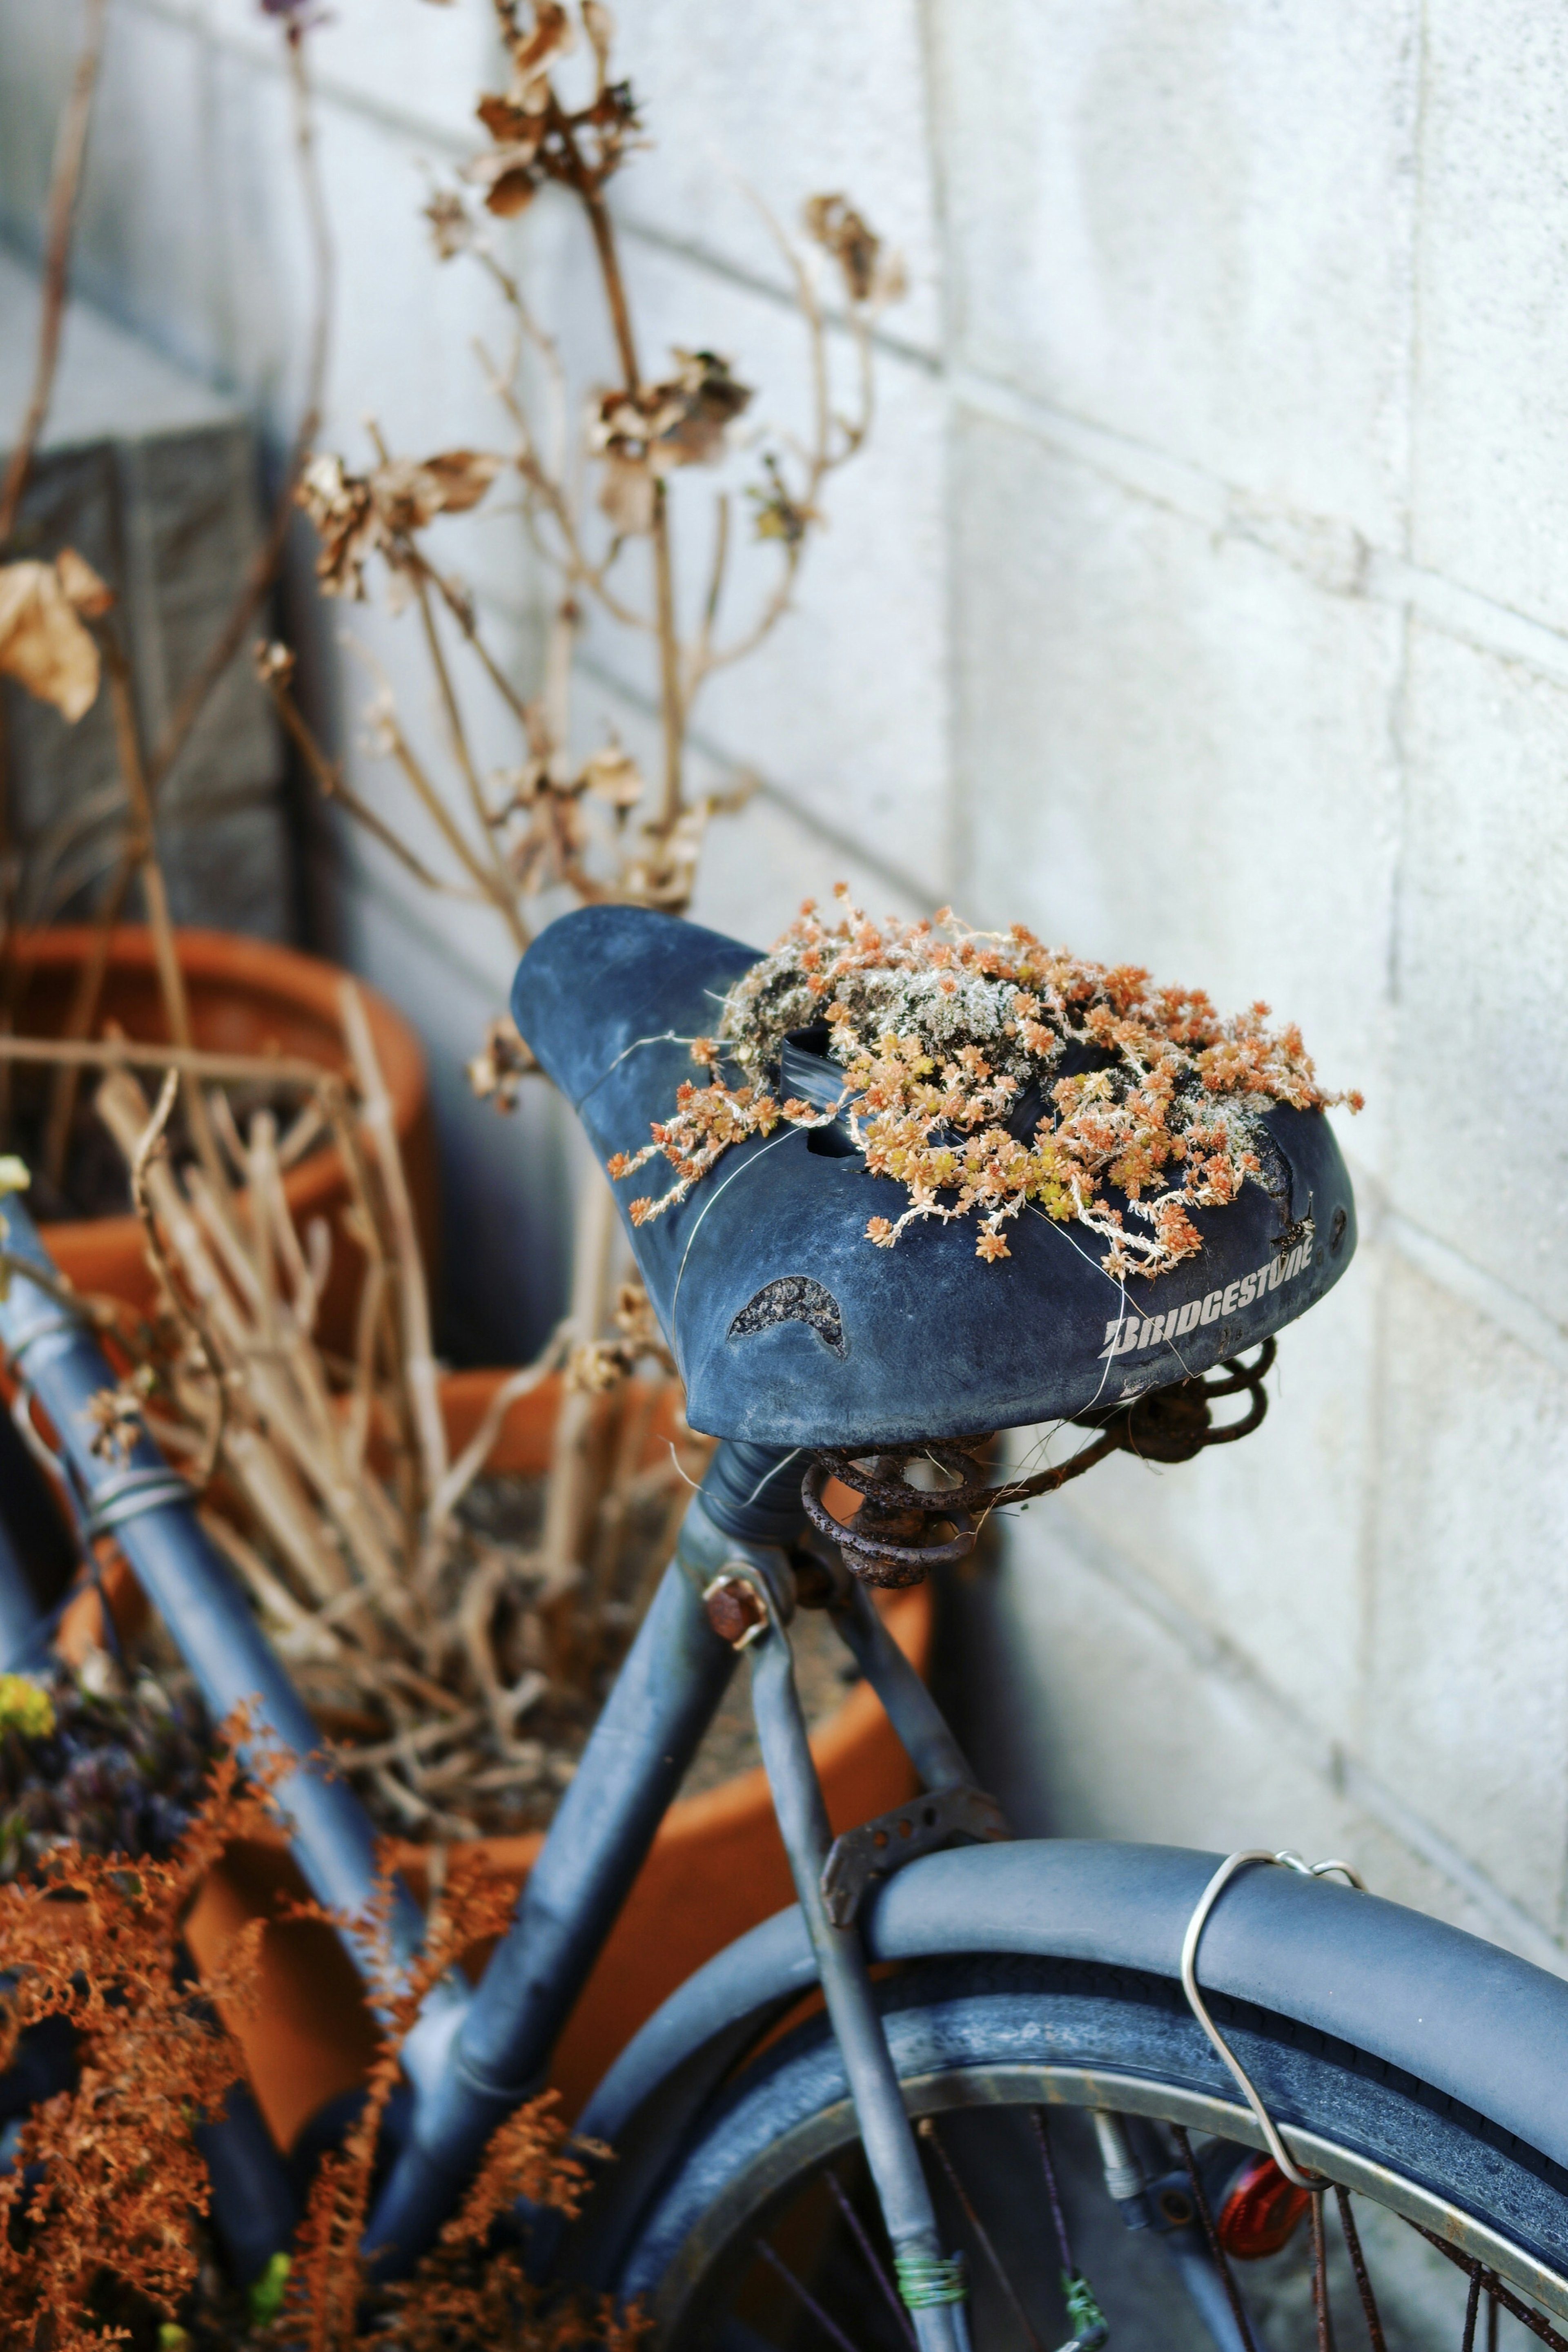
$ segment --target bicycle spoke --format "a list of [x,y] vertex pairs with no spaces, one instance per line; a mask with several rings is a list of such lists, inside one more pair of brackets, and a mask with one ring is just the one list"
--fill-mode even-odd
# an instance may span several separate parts
[[972,2232],[996,2276],[1032,2352],[1044,2352],[1044,2347],[1030,2322],[991,2239],[965,2189],[938,2133],[934,2117],[925,2116],[917,2126],[918,2134],[934,2149]]
[[1257,2340],[1218,2235],[1186,2129],[1178,2124],[1170,2127],[1183,2159],[1196,2207],[1241,2337],[1250,2352],[1258,2352]]
[[1550,2347],[1550,2352],[1568,2352],[1568,2341],[1511,2291],[1495,2273],[1486,2272],[1484,2266],[1463,2254],[1419,2223],[1406,2218],[1409,2226],[1453,2264],[1472,2276],[1483,2276],[1489,2293],[1500,2306]]
[[882,2263],[867,2231],[837,2175],[830,2166],[824,2175],[841,2215],[852,2234],[912,2352],[917,2352],[917,2341],[910,2318],[894,2283]]
[[[1335,2195],[1343,2230],[1364,2315],[1373,2352],[1386,2352],[1385,2340],[1348,2191],[1336,2183]],[[1494,2299],[1490,2308],[1488,2352],[1496,2352],[1497,2307]]]
[[1461,2352],[1474,2352],[1476,2330],[1483,2273],[1479,2263],[1471,2273],[1468,2298]]
[[[1312,2286],[1319,2352],[1335,2352],[1328,2291],[1326,2236],[1323,2210],[1324,2192],[1321,2188],[1312,2194],[1311,2202],[1313,2269]],[[1468,2338],[1464,2352],[1474,2352]]]
[[1077,2275],[1050,2142],[1049,2124],[1042,2109],[1036,2107],[1030,2110],[1046,2182],[1047,2190],[1064,2273],[1071,2276]]
[[841,2352],[859,2352],[859,2348],[844,2335],[790,2268],[764,2239],[755,2240],[755,2250],[789,2286],[805,2309]]

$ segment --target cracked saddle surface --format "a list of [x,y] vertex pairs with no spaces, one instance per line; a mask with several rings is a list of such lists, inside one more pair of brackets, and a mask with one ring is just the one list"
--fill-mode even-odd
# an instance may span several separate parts
[[[897,1187],[871,1175],[841,1129],[810,1132],[786,1125],[729,1149],[677,1207],[630,1233],[636,1261],[686,1386],[688,1418],[702,1432],[779,1446],[867,1448],[1065,1419],[1199,1373],[1261,1340],[1319,1299],[1346,1269],[1355,1246],[1355,1210],[1348,1174],[1326,1117],[1281,1106],[1265,1114],[1264,1173],[1227,1207],[1192,1212],[1204,1247],[1164,1276],[1119,1282],[1103,1271],[1101,1239],[1028,1207],[1007,1229],[1010,1256],[992,1265],[977,1257],[973,1220],[914,1224],[887,1250],[864,1239],[868,1218],[888,1213]],[[575,1109],[601,1163],[646,1143],[651,1122],[670,1116],[682,1080],[702,1082],[688,1041],[716,1031],[725,993],[762,951],[683,920],[641,908],[595,906],[559,919],[526,952],[515,980],[512,1008],[519,1032]],[[631,1198],[661,1188],[657,1164],[613,1186],[624,1219]]]

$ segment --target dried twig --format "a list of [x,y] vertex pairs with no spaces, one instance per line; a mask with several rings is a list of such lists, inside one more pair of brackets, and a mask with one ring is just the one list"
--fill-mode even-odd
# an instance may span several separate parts
[[41,319],[33,384],[27,407],[12,448],[0,497],[0,550],[10,540],[51,399],[68,293],[71,241],[108,16],[108,0],[87,0],[84,28],[70,89],[59,123],[50,185]]

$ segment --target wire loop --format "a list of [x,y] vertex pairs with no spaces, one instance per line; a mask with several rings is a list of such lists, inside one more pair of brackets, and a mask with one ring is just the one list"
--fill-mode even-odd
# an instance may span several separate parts
[[1239,1871],[1257,1863],[1283,1867],[1314,1879],[1338,1873],[1360,1892],[1367,1892],[1364,1882],[1350,1864],[1336,1858],[1310,1864],[1294,1850],[1253,1849],[1236,1852],[1224,1861],[1209,1881],[1191,1916],[1183,1940],[1180,1961],[1181,1983],[1193,2014],[1238,2084],[1263,2134],[1270,2156],[1292,2185],[1316,2194],[1323,2186],[1320,2179],[1301,2170],[1295,2164],[1253,2084],[1215,2023],[1199,1990],[1197,1976],[1197,1951],[1203,1931],[1221,1895]]

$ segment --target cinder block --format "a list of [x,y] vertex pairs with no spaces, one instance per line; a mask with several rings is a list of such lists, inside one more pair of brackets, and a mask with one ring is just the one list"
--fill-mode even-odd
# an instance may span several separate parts
[[[384,7],[376,0],[336,0],[311,28],[308,47],[312,73],[332,107],[354,101],[391,115],[443,144],[486,144],[486,135],[474,119],[474,106],[482,89],[505,87],[490,6]],[[249,0],[205,0],[198,12],[210,34],[263,72],[277,73],[282,53],[280,28]]]
[[844,193],[906,264],[909,294],[883,320],[889,334],[934,352],[940,334],[940,263],[921,14],[914,0],[885,0],[873,8],[836,0],[766,20],[747,10],[716,10],[692,0],[633,0],[619,9],[619,55],[641,100],[652,145],[632,159],[614,186],[615,204],[629,223],[721,258],[782,289],[788,282],[776,245],[748,191],[793,233],[805,198],[818,193]]
[[1568,1055],[1568,816],[1562,783],[1568,755],[1568,693],[1517,665],[1418,625],[1412,629],[1406,742],[1412,779],[1400,896],[1398,973],[1393,1075],[1396,1098],[1396,1192],[1406,1213],[1561,1323],[1568,1320],[1568,1153],[1562,1104],[1552,1076]]
[[1561,1932],[1568,1801],[1562,1726],[1568,1654],[1568,1391],[1560,1376],[1415,1269],[1396,1260],[1390,1271],[1379,1451],[1383,1458],[1364,1690],[1363,1753],[1374,1772],[1521,1905]]
[[43,205],[49,180],[57,112],[70,82],[77,26],[70,9],[33,7],[27,0],[0,0],[0,220],[6,238],[26,248],[39,237]]
[[[1383,1271],[1375,1247],[1366,1244],[1330,1297],[1281,1334],[1278,1366],[1269,1382],[1270,1408],[1263,1428],[1234,1446],[1209,1451],[1191,1464],[1159,1468],[1122,1457],[1093,1470],[1061,1496],[1030,1506],[1030,1521],[1064,1512],[1130,1559],[1185,1615],[1249,1665],[1327,1740],[1352,1743],[1359,1721],[1366,1521],[1371,1488],[1382,1467],[1376,1443],[1377,1317]],[[1079,1434],[1063,1432],[1050,1458],[1064,1459]],[[1235,1416],[1235,1403],[1216,1407],[1216,1420]]]
[[1418,10],[1411,0],[1373,9],[1337,0],[1307,9],[1190,5],[1192,0],[945,0],[936,10],[936,87],[951,243],[950,307],[963,359],[1072,413],[1187,459],[1268,499],[1351,520],[1369,539],[1397,543],[1401,532],[1406,454]]
[[968,1700],[964,1734],[979,1779],[1000,1797],[1018,1832],[1175,1843],[1222,1853],[1248,1847],[1294,1847],[1312,1860],[1340,1855],[1360,1870],[1376,1893],[1428,1912],[1545,1965],[1555,1964],[1549,1918],[1537,1929],[1489,1885],[1485,1874],[1463,1886],[1435,1860],[1427,1831],[1437,1806],[1415,1809],[1414,1838],[1401,1835],[1385,1811],[1343,1792],[1333,1751],[1254,1680],[1215,1664],[1198,1631],[1148,1606],[1108,1556],[1042,1519],[1030,1533],[1011,1529],[1002,1563],[962,1591],[954,1629]]
[[1370,1108],[1349,1135],[1362,1161],[1378,1166],[1385,1104],[1381,1085],[1399,797],[1393,722],[1402,653],[1398,615],[1363,600],[1329,594],[1267,551],[1208,533],[1021,433],[969,414],[961,423],[955,462],[958,806],[969,827],[969,880],[959,895],[980,919],[1024,921],[1086,953],[1148,964],[1161,979],[1202,985],[1228,1010],[1261,999],[1301,1024],[1326,1084],[1365,1087]]
[[1437,0],[1425,10],[1420,232],[1416,288],[1420,323],[1413,399],[1413,551],[1418,562],[1560,627],[1568,620],[1568,454],[1558,425],[1568,352],[1568,27],[1559,12],[1512,0],[1483,8]]
[[1174,1622],[1163,1622],[1096,1560],[1094,1549],[1041,1520],[1029,1531],[1010,1529],[1004,1565],[988,1601],[984,1715],[974,1727],[984,1742],[986,1718],[1014,1727],[1014,1753],[992,1777],[1011,1780],[1004,1797],[1025,1831],[1134,1839],[1231,1850],[1246,1846],[1294,1844],[1312,1856],[1336,1850],[1347,1829],[1347,1809],[1328,1784],[1326,1751],[1253,1685],[1205,1661]]

